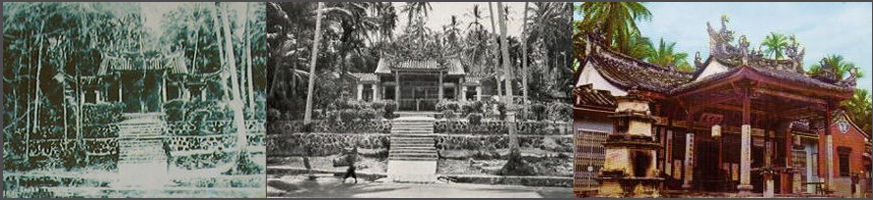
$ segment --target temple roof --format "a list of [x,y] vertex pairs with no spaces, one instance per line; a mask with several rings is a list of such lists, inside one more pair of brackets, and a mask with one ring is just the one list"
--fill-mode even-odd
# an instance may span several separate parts
[[836,84],[828,83],[808,76],[804,74],[768,67],[758,67],[747,65],[743,65],[739,67],[732,67],[730,70],[710,75],[699,80],[679,85],[670,91],[669,94],[675,94],[695,89],[708,84],[720,81],[723,79],[736,74],[744,70],[750,70],[765,77],[774,79],[778,81],[790,82],[794,85],[799,85],[811,89],[816,89],[841,92],[852,92],[854,88]]
[[350,73],[348,74],[355,78],[359,81],[364,82],[378,82],[379,80],[377,75],[373,73]]
[[[721,80],[741,72],[743,77],[752,77],[766,79],[778,84],[791,83],[787,87],[825,91],[829,94],[836,94],[841,97],[846,93],[850,93],[854,88],[856,78],[854,74],[844,80],[836,80],[833,74],[833,67],[823,67],[823,72],[815,76],[807,75],[802,66],[802,60],[805,51],[795,40],[793,35],[790,39],[790,45],[786,49],[787,59],[769,59],[764,57],[760,50],[750,50],[748,40],[743,36],[734,44],[733,32],[726,29],[723,21],[721,30],[715,30],[707,23],[707,29],[710,35],[710,55],[705,62],[701,61],[699,53],[695,55],[695,63],[697,70],[692,73],[679,72],[672,69],[652,64],[611,50],[602,43],[596,35],[590,35],[587,39],[591,41],[587,47],[589,53],[582,63],[582,69],[591,66],[610,84],[623,90],[627,90],[634,87],[667,95],[675,95],[707,84],[716,83]],[[725,67],[704,73],[711,63],[717,63]]]
[[582,63],[583,68],[587,66],[595,67],[606,80],[616,86],[626,90],[635,87],[656,92],[666,93],[676,86],[690,81],[693,74],[676,71],[639,60],[605,48],[599,48],[596,51],[588,55]]
[[412,72],[435,72],[444,71],[448,75],[464,75],[466,74],[459,58],[455,57],[447,58],[441,62],[437,59],[417,60],[411,60],[398,58],[387,54],[383,54],[379,61],[376,69],[374,73],[379,74],[390,74],[395,71]]
[[[177,74],[188,74],[187,64],[187,60],[184,56],[184,52],[180,51],[167,55],[162,55],[150,57],[146,57],[123,55],[115,55],[103,54],[103,59],[98,70],[98,75],[107,75],[114,71],[127,71],[150,70],[148,71],[157,70],[169,70],[170,73]],[[139,63],[145,63],[144,65]]]
[[615,98],[609,91],[605,90],[598,90],[593,88],[592,85],[588,84],[574,88],[575,97],[574,102],[574,107],[589,107],[605,111],[613,111],[617,105]]

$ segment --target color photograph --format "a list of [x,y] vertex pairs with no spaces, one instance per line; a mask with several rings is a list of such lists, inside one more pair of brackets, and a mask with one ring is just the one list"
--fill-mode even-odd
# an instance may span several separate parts
[[574,197],[673,198],[748,197],[789,197],[871,198],[871,95],[871,39],[873,8],[870,3],[772,3],[732,2],[711,3],[621,2],[574,2],[574,101],[574,129],[575,137]]

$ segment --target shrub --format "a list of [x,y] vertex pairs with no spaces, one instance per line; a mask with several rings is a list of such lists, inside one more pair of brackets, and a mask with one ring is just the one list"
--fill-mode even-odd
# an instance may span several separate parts
[[557,121],[566,121],[571,119],[573,106],[568,103],[565,103],[556,101],[548,104],[548,115],[549,119]]
[[361,120],[366,121],[376,120],[378,116],[376,114],[378,113],[372,108],[364,108],[366,109],[358,110],[360,112],[358,116]]
[[395,101],[391,100],[385,100],[384,103],[385,103],[384,108],[385,112],[384,113],[384,117],[390,119],[392,119],[396,117],[394,114],[394,113],[397,109],[397,104]]
[[385,108],[385,103],[380,101],[375,101],[370,104],[370,106],[373,110],[380,111],[384,110]]
[[499,102],[496,102],[497,107],[499,114],[499,119],[503,120],[504,119],[506,118],[506,104],[498,101]]
[[472,113],[467,116],[467,117],[469,124],[472,125],[476,126],[481,124],[482,117],[483,117],[481,113]]
[[120,102],[110,103],[88,104],[83,105],[83,123],[88,124],[107,124],[119,122],[123,120],[122,114],[125,104]]
[[270,121],[277,121],[282,119],[282,112],[277,109],[271,108],[267,110],[266,116],[267,114],[267,120]]
[[455,113],[453,110],[450,110],[446,109],[448,110],[443,110],[441,113],[443,118],[448,119],[452,119],[456,118]]
[[344,109],[339,111],[339,120],[343,122],[350,122],[356,119],[360,118],[357,110],[349,109]]
[[547,108],[546,105],[545,105],[541,103],[532,103],[530,107],[532,116],[535,120],[540,121],[546,118],[547,116],[546,112]]

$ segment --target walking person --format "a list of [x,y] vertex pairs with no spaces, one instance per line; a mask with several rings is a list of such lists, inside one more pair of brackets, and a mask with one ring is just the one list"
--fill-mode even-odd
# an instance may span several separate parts
[[350,177],[354,178],[355,182],[355,184],[358,182],[355,170],[356,170],[355,164],[357,156],[357,146],[354,146],[351,152],[347,154],[347,155],[346,159],[349,166],[346,173],[343,178],[343,183],[345,183],[345,180]]

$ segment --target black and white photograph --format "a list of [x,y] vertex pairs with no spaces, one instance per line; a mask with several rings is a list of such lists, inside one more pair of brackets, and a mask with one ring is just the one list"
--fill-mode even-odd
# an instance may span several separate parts
[[252,2],[143,3],[129,2],[74,3],[62,2],[16,2],[3,5],[3,198],[122,198],[265,197],[265,179],[266,63],[265,4]]
[[519,198],[568,198],[572,196],[573,173],[572,94],[572,3],[544,2],[286,2],[276,3],[268,2],[266,6],[267,64],[266,104],[267,128],[266,188],[268,197],[399,197],[462,198],[466,197]]

